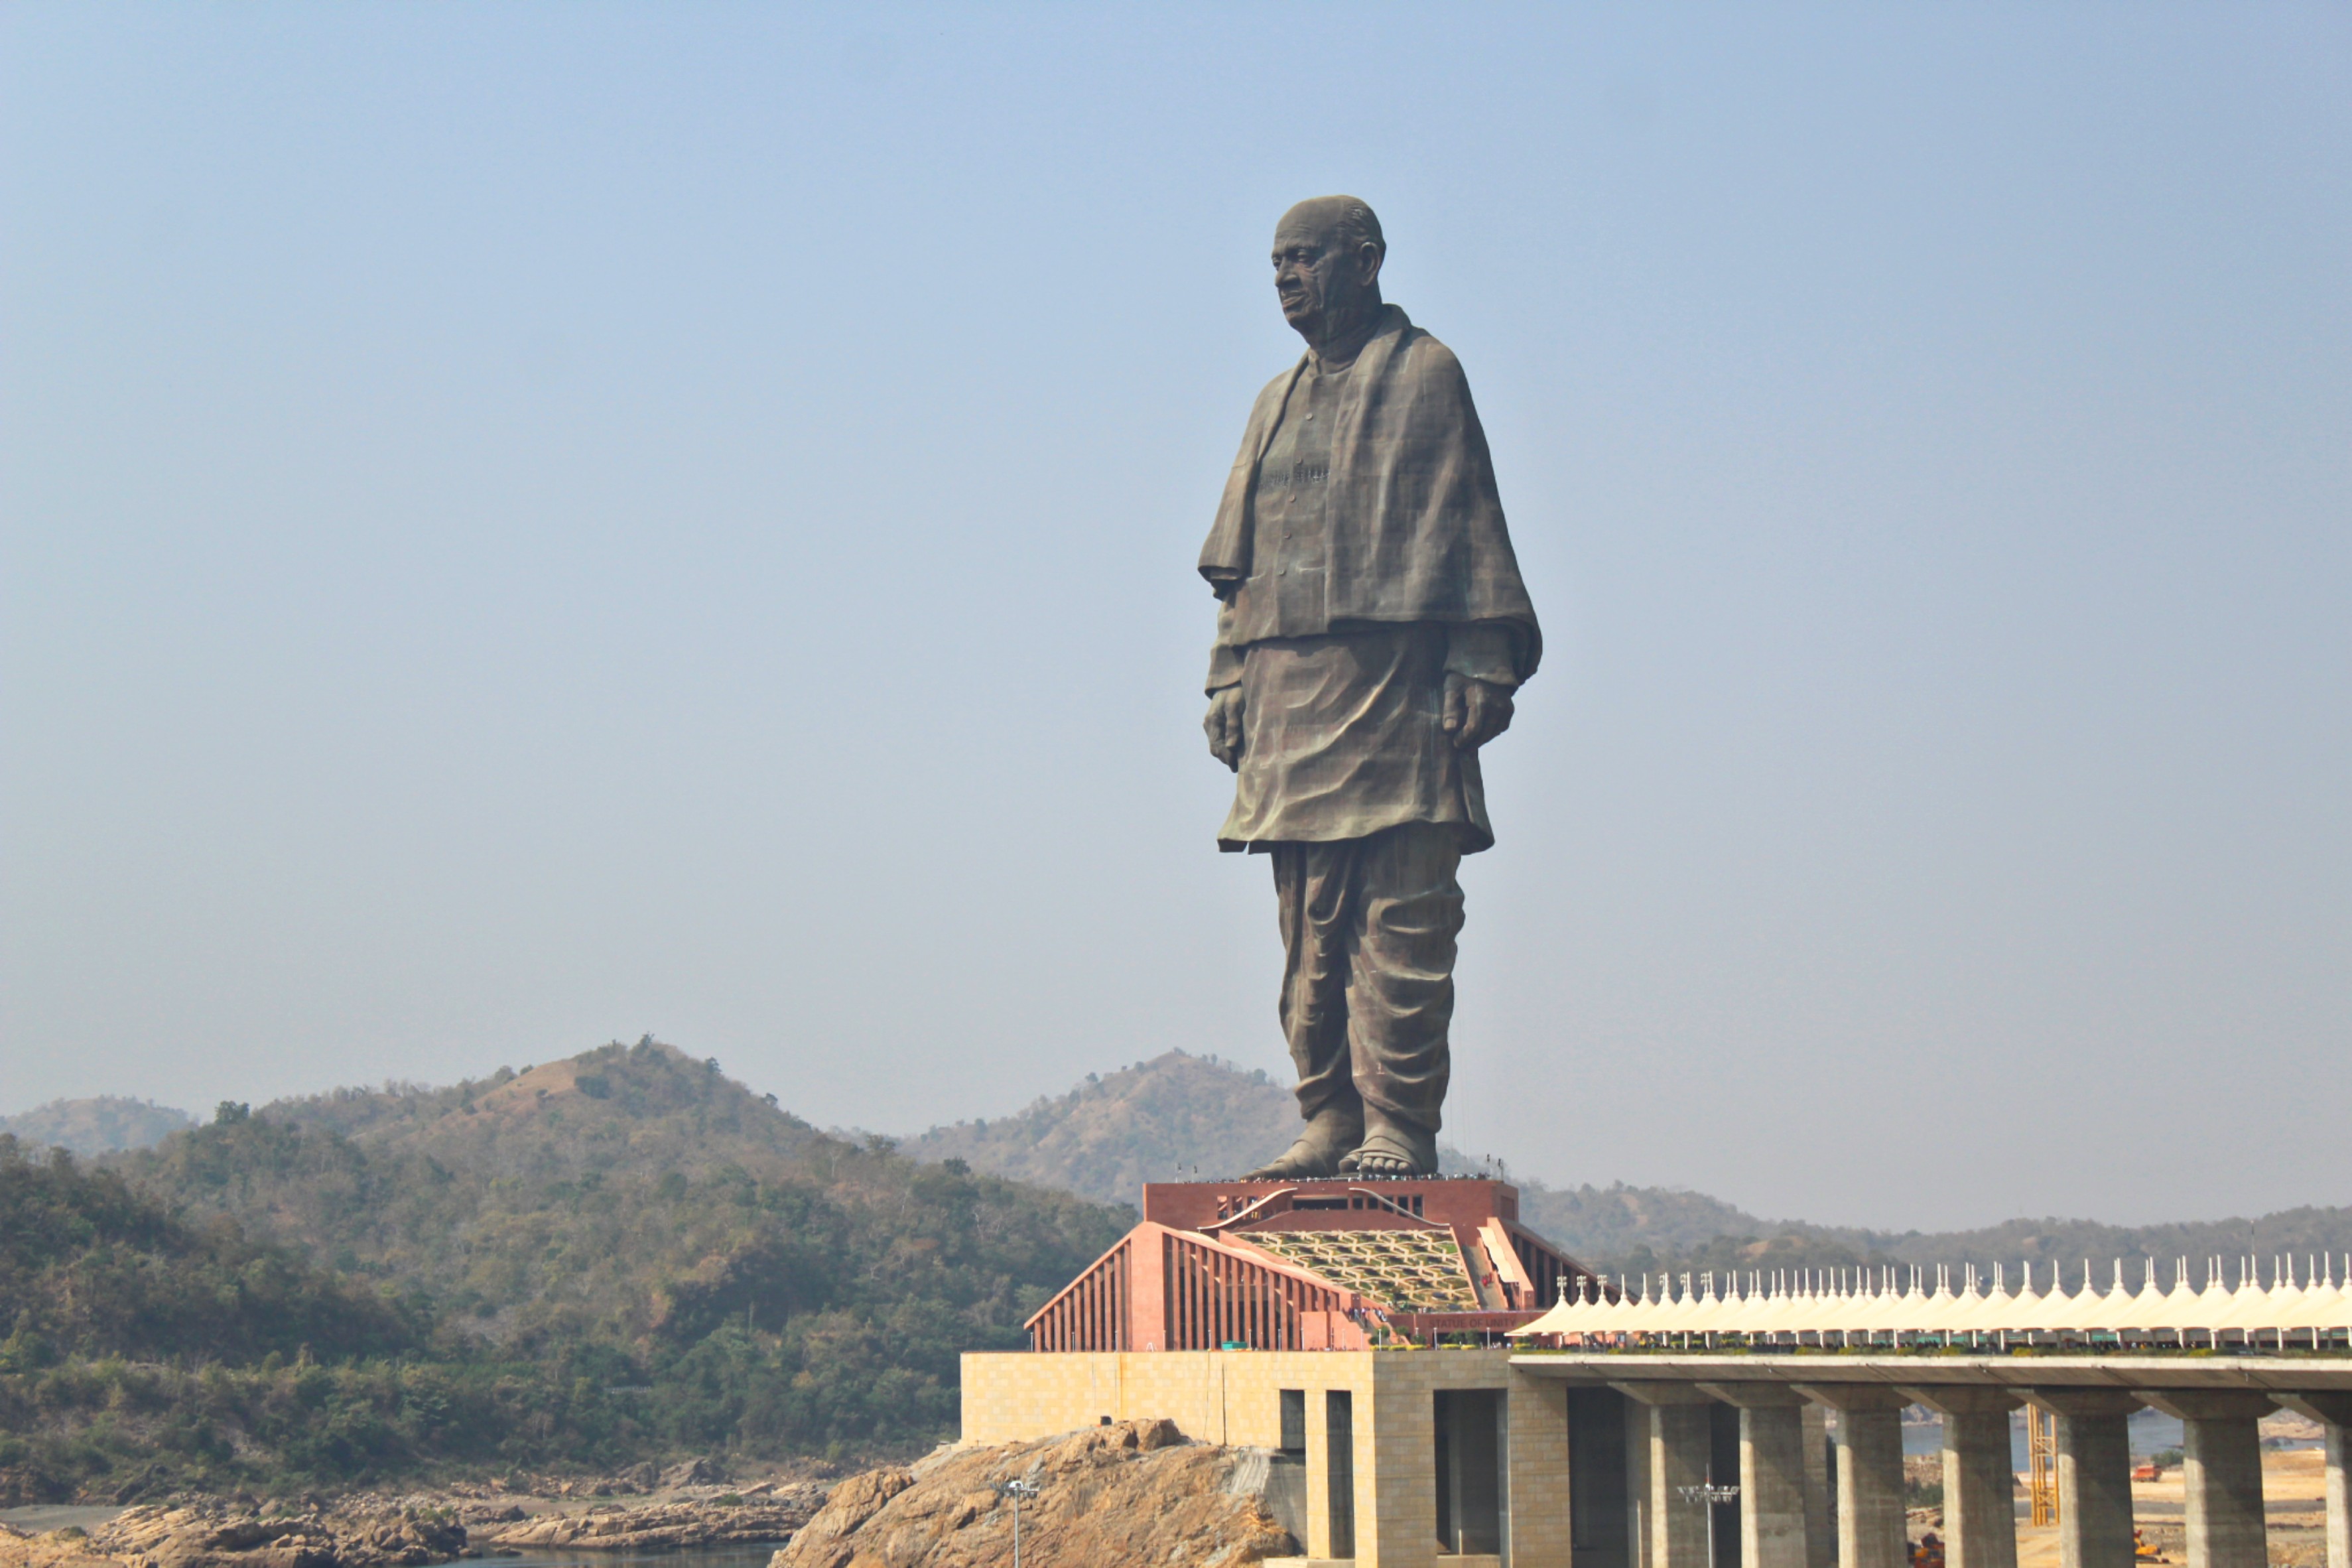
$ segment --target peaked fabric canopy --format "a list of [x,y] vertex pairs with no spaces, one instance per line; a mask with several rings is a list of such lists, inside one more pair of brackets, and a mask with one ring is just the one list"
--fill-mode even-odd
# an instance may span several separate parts
[[2228,1285],[2221,1258],[2209,1259],[2202,1289],[2191,1284],[2188,1259],[2178,1260],[2168,1289],[2154,1261],[2147,1262],[2139,1289],[2129,1288],[2118,1259],[2110,1290],[2096,1289],[2086,1261],[2080,1289],[2069,1294],[2053,1271],[2048,1294],[2036,1289],[2032,1264],[2023,1267],[2020,1289],[2008,1289],[2005,1268],[1988,1280],[1975,1267],[1832,1271],[1794,1279],[1789,1273],[1730,1275],[1719,1290],[1716,1275],[1660,1277],[1655,1292],[1645,1276],[1636,1295],[1624,1281],[1607,1292],[1588,1288],[1510,1335],[1515,1338],[1573,1335],[1587,1342],[1703,1334],[1771,1340],[1783,1336],[1915,1337],[1997,1334],[2222,1336],[2352,1338],[2352,1256],[2309,1259],[2299,1280],[2294,1260],[2273,1261],[2272,1282],[2263,1284],[2257,1260],[2241,1259],[2236,1287]]

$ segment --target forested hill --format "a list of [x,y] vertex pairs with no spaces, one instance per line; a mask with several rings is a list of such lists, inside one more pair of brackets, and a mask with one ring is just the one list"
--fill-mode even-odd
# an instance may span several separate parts
[[11,1135],[0,1134],[0,1307],[10,1331],[0,1342],[0,1370],[33,1370],[76,1355],[194,1356],[235,1362],[300,1355],[306,1349],[331,1356],[386,1354],[416,1349],[422,1338],[418,1325],[372,1289],[336,1279],[282,1249],[254,1243],[230,1223],[192,1224],[110,1171],[89,1169],[58,1147],[36,1159]]
[[[901,1142],[903,1152],[922,1159],[962,1158],[973,1167],[1108,1202],[1137,1202],[1143,1182],[1234,1175],[1284,1151],[1299,1130],[1297,1103],[1287,1086],[1210,1058],[1172,1051],[1106,1075],[1093,1075],[1064,1094],[1040,1098],[1013,1116],[942,1126]],[[1722,1236],[1755,1236],[1773,1226],[1711,1196],[1671,1189],[1587,1186],[1563,1191],[1508,1172],[1521,1188],[1523,1216],[1544,1235],[1591,1258],[1621,1259],[1646,1247],[1657,1255],[1680,1255]],[[1449,1147],[1440,1149],[1448,1173],[1477,1173],[1492,1167]]]
[[920,1160],[965,1159],[972,1167],[1109,1203],[1138,1203],[1144,1182],[1228,1178],[1282,1153],[1298,1132],[1297,1102],[1287,1089],[1272,1083],[1263,1071],[1244,1071],[1206,1058],[1171,1050],[1157,1058],[1087,1079],[1062,1095],[1040,1098],[1013,1116],[957,1122],[901,1141],[902,1151]]
[[88,1156],[152,1146],[172,1133],[193,1126],[193,1119],[185,1112],[143,1100],[117,1096],[55,1100],[27,1111],[0,1119],[0,1134],[11,1135],[30,1151],[59,1146],[77,1155]]
[[954,1350],[1018,1342],[1022,1319],[1120,1234],[1125,1214],[1068,1195],[896,1156],[882,1140],[856,1145],[822,1133],[702,1062],[649,1040],[436,1089],[345,1090],[245,1111],[230,1107],[210,1126],[121,1161],[134,1184],[194,1215],[226,1215],[256,1237],[296,1246],[337,1269],[424,1289],[452,1330],[526,1351],[583,1340],[688,1343],[730,1318],[784,1330],[833,1311],[865,1317],[920,1309],[951,1389]]
[[[0,1349],[0,1500],[144,1496],[190,1484],[285,1489],[506,1467],[600,1469],[689,1456],[910,1452],[954,1433],[960,1352],[1024,1345],[1022,1321],[1124,1231],[1132,1212],[820,1133],[705,1063],[648,1040],[445,1088],[347,1091],[261,1108],[223,1105],[212,1122],[89,1171],[66,1161],[0,1158],[0,1215],[13,1248],[0,1262],[0,1323],[26,1331]],[[123,1282],[171,1310],[101,1313],[73,1283]]]
[[[2063,1264],[2078,1281],[2084,1259],[2170,1262],[2178,1257],[2352,1253],[2352,1208],[2301,1208],[2250,1218],[2126,1226],[2080,1219],[2021,1218],[1966,1233],[1892,1232],[1761,1218],[1720,1199],[1680,1189],[1624,1185],[1559,1187],[1441,1145],[1447,1173],[1504,1173],[1519,1186],[1526,1223],[1595,1267],[1610,1273],[1850,1266],[1887,1263]],[[1286,1086],[1211,1058],[1171,1052],[1038,1100],[1012,1116],[934,1129],[901,1145],[923,1159],[961,1158],[972,1166],[1106,1200],[1134,1201],[1143,1180],[1172,1180],[1178,1171],[1229,1176],[1286,1148],[1297,1129],[1295,1101]]]

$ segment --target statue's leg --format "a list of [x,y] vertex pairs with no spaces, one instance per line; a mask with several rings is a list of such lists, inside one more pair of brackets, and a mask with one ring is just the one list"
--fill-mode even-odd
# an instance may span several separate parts
[[1297,1096],[1307,1129],[1287,1152],[1250,1173],[1251,1179],[1286,1179],[1333,1175],[1340,1157],[1353,1150],[1363,1137],[1363,1111],[1353,1079],[1344,999],[1355,844],[1283,843],[1270,850],[1286,958],[1279,1007],[1282,1025],[1298,1076]]
[[1413,823],[1363,840],[1345,1005],[1355,1081],[1364,1107],[1365,1140],[1341,1166],[1366,1175],[1431,1175],[1437,1171],[1436,1136],[1450,1075],[1449,1029],[1454,997],[1453,973],[1464,916],[1458,836],[1452,826]]

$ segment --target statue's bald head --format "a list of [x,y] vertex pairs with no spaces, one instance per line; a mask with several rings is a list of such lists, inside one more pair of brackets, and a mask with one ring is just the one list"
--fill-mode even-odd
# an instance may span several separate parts
[[1277,224],[1277,240],[1286,233],[1297,232],[1336,242],[1350,250],[1368,244],[1384,256],[1386,244],[1377,216],[1366,202],[1349,195],[1339,195],[1310,198],[1294,205]]
[[1381,303],[1378,279],[1386,250],[1379,221],[1367,203],[1347,195],[1306,199],[1291,207],[1277,224],[1273,257],[1278,297],[1286,321],[1319,351],[1360,335],[1377,313]]

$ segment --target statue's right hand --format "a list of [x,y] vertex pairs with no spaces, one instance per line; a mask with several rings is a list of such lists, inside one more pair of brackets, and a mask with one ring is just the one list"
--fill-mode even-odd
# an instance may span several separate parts
[[1203,725],[1212,754],[1234,771],[1238,771],[1244,747],[1243,716],[1244,709],[1241,689],[1238,685],[1221,689],[1213,694]]

